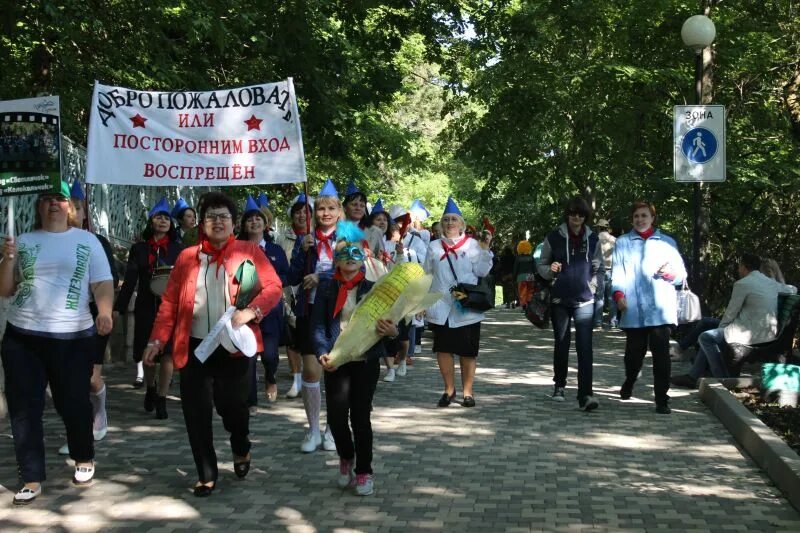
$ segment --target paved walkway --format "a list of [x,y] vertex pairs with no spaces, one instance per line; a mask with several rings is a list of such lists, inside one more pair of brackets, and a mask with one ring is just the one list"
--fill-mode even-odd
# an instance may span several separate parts
[[[673,392],[672,416],[654,414],[649,358],[631,401],[621,402],[616,393],[622,377],[622,333],[595,333],[595,391],[601,402],[599,411],[588,414],[576,409],[574,365],[566,402],[558,404],[544,397],[551,390],[551,332],[535,330],[517,312],[504,310],[491,312],[484,326],[476,389],[477,408],[435,408],[442,389],[434,357],[423,353],[405,379],[379,385],[374,409],[376,494],[365,499],[339,491],[335,484],[338,461],[333,453],[300,454],[299,449],[305,418],[301,400],[281,400],[273,409],[262,407],[252,423],[254,468],[244,482],[235,479],[226,437],[218,420],[215,429],[222,463],[217,493],[205,500],[192,497],[195,474],[177,397],[171,396],[169,421],[156,421],[141,410],[142,392],[130,388],[130,369],[108,369],[110,433],[97,447],[98,477],[93,486],[78,490],[70,485],[71,467],[56,451],[63,442],[63,428],[51,408],[46,417],[48,476],[44,494],[29,508],[15,508],[10,504],[17,477],[8,422],[0,422],[0,530],[137,531],[209,530],[252,531],[378,531],[437,530],[459,531],[544,530],[800,531],[800,517],[692,392]],[[287,389],[286,365],[282,361],[280,391]]]

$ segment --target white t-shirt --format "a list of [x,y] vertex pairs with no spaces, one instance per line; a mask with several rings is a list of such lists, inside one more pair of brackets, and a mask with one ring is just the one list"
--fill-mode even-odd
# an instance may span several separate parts
[[88,330],[94,326],[89,307],[90,284],[113,280],[106,255],[99,241],[92,233],[71,227],[65,232],[54,233],[38,230],[20,235],[17,239],[18,255],[17,272],[19,283],[10,303],[8,318],[9,323],[24,330],[46,333],[75,333]]

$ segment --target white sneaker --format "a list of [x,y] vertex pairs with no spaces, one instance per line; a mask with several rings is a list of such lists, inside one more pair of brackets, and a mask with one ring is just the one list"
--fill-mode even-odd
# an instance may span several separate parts
[[300,387],[295,383],[293,383],[291,388],[287,392],[285,396],[289,399],[297,398],[299,396],[300,392]]
[[396,371],[394,368],[388,368],[386,372],[383,379],[384,382],[393,382],[395,381]]
[[69,455],[69,448],[67,443],[65,443],[59,448],[58,453],[60,455]]
[[43,484],[39,483],[37,488],[33,489],[27,488],[23,486],[15,495],[13,499],[13,505],[26,505],[34,501],[36,497],[42,493],[42,485]]
[[672,359],[680,359],[683,355],[683,351],[680,347],[679,343],[673,340],[669,340],[669,353]]
[[345,489],[355,486],[356,480],[353,461],[347,461],[343,459],[340,459],[340,468],[337,482],[338,488]]
[[94,462],[90,466],[76,466],[74,476],[72,480],[73,484],[78,485],[84,485],[88,484],[92,481],[95,471]]
[[[104,439],[107,434],[107,428],[102,428],[104,429],[97,430],[93,430],[93,435],[94,441],[100,441]],[[67,453],[68,455],[68,451],[67,449]]]
[[303,453],[311,453],[317,450],[317,448],[322,444],[322,439],[319,432],[308,431],[305,436],[300,448]]
[[405,377],[407,374],[407,364],[405,360],[404,360],[402,361],[401,361],[396,370],[396,374],[401,377]]
[[421,345],[417,344],[419,345],[415,345],[414,352],[414,354],[418,354],[422,353],[422,349]]
[[369,474],[357,474],[356,477],[355,493],[360,496],[367,496],[373,494],[374,490],[374,484],[373,475]]
[[582,408],[583,410],[588,412],[597,409],[599,406],[599,402],[593,396],[589,395],[584,398],[584,402]]
[[565,392],[564,387],[559,387],[556,385],[554,385],[553,394],[548,396],[554,401],[562,402],[565,401]]
[[329,427],[327,427],[322,437],[322,446],[325,451],[336,451],[336,445],[333,437]]

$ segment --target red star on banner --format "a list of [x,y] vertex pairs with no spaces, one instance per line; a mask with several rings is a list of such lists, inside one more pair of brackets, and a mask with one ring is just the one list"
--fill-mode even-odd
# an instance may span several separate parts
[[251,115],[250,119],[244,121],[244,122],[248,127],[248,131],[255,130],[259,130],[260,132],[260,125],[263,120],[261,119],[256,118],[255,115]]
[[145,121],[148,120],[137,113],[136,115],[130,118],[133,124],[133,128],[140,127],[145,128]]

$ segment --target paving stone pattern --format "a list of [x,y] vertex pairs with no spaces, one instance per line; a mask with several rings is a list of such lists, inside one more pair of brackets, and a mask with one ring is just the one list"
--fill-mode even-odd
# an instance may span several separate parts
[[[72,488],[70,460],[56,455],[65,431],[51,405],[46,414],[48,476],[43,495],[28,508],[10,505],[17,478],[9,423],[0,421],[0,531],[208,531],[224,529],[232,531],[540,531],[800,531],[800,517],[692,392],[673,392],[671,417],[654,413],[650,358],[629,402],[620,401],[617,392],[622,379],[622,332],[595,332],[595,393],[600,401],[600,409],[588,414],[577,409],[573,352],[566,401],[558,404],[545,397],[551,390],[551,332],[535,330],[514,310],[496,310],[485,320],[475,393],[477,408],[435,408],[443,389],[428,338],[409,375],[391,384],[379,382],[374,407],[376,493],[363,499],[335,487],[339,461],[333,452],[299,453],[305,422],[302,400],[280,400],[272,409],[262,403],[251,424],[254,463],[248,478],[240,482],[234,475],[227,437],[218,418],[214,425],[221,472],[217,490],[210,498],[198,499],[190,493],[196,477],[181,415],[177,382],[171,390],[168,421],[156,421],[141,408],[144,391],[131,388],[132,368],[108,367],[110,433],[97,447],[97,479],[90,488]],[[279,373],[281,394],[288,389],[287,365],[282,358]]]

